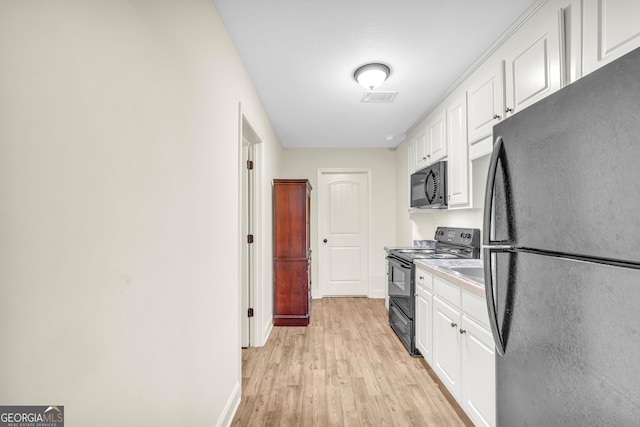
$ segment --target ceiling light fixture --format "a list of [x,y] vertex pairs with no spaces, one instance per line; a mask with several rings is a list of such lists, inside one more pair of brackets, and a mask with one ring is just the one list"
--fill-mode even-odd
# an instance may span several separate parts
[[362,86],[367,89],[372,91],[376,87],[383,83],[389,76],[391,71],[388,65],[380,63],[369,63],[371,64],[366,64],[356,69],[354,73],[354,79]]

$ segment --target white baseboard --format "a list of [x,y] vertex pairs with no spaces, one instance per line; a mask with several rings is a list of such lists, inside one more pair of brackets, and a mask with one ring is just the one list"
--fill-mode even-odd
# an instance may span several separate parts
[[254,344],[254,346],[259,347],[261,347],[265,345],[269,338],[270,334],[273,329],[273,319],[271,319],[265,326],[265,328],[263,332],[262,339],[260,342]]
[[383,289],[381,290],[377,290],[371,291],[371,293],[369,296],[369,298],[380,299],[385,299],[386,295],[386,291]]
[[229,427],[232,422],[236,412],[240,404],[241,398],[241,392],[242,388],[240,382],[236,382],[236,383],[225,406],[221,415],[216,424],[216,427]]

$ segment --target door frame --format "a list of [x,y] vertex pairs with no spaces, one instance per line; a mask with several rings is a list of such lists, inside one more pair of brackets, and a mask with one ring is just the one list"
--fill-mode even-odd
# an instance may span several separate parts
[[317,272],[315,283],[317,283],[316,289],[312,289],[312,298],[323,298],[321,283],[320,279],[322,271],[318,266],[324,261],[321,257],[320,247],[322,239],[322,232],[320,220],[322,209],[323,192],[322,179],[324,175],[335,174],[354,174],[365,175],[367,179],[367,206],[365,207],[367,215],[366,240],[366,267],[367,291],[366,295],[369,299],[373,297],[372,285],[371,262],[371,220],[372,216],[371,207],[372,202],[371,169],[367,168],[317,168],[317,181],[318,190],[316,215],[317,227],[315,251],[318,254],[317,259],[316,266],[313,270]]
[[[239,102],[239,166],[239,211],[240,215],[239,234],[239,264],[238,268],[239,316],[239,341],[242,347],[249,347],[258,345],[259,339],[260,324],[257,320],[260,312],[257,308],[262,307],[263,303],[260,290],[264,288],[262,274],[258,274],[263,264],[263,251],[260,242],[266,239],[259,238],[262,234],[261,220],[262,214],[262,184],[263,180],[261,164],[263,140],[255,129]],[[249,179],[247,172],[247,160],[252,160],[254,164],[253,173]],[[247,242],[247,235],[250,231],[255,237],[254,242],[250,246]],[[248,310],[251,306],[254,310],[254,317],[248,317]],[[250,184],[252,191],[245,191]]]

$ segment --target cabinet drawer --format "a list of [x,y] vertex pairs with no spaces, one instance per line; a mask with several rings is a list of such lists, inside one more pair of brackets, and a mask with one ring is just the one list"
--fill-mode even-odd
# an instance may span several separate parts
[[430,273],[420,268],[415,268],[415,280],[416,286],[422,286],[428,290],[433,291],[433,275]]
[[462,311],[471,318],[486,328],[490,328],[487,308],[485,299],[477,295],[471,293],[463,289],[462,294]]
[[434,293],[457,308],[461,308],[461,288],[457,285],[449,282],[435,275],[433,278]]

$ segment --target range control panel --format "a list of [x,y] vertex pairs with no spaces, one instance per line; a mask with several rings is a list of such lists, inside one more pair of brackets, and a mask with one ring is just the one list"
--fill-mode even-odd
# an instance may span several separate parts
[[480,249],[480,229],[470,228],[437,227],[434,239],[438,242],[446,243],[455,245],[466,246]]

